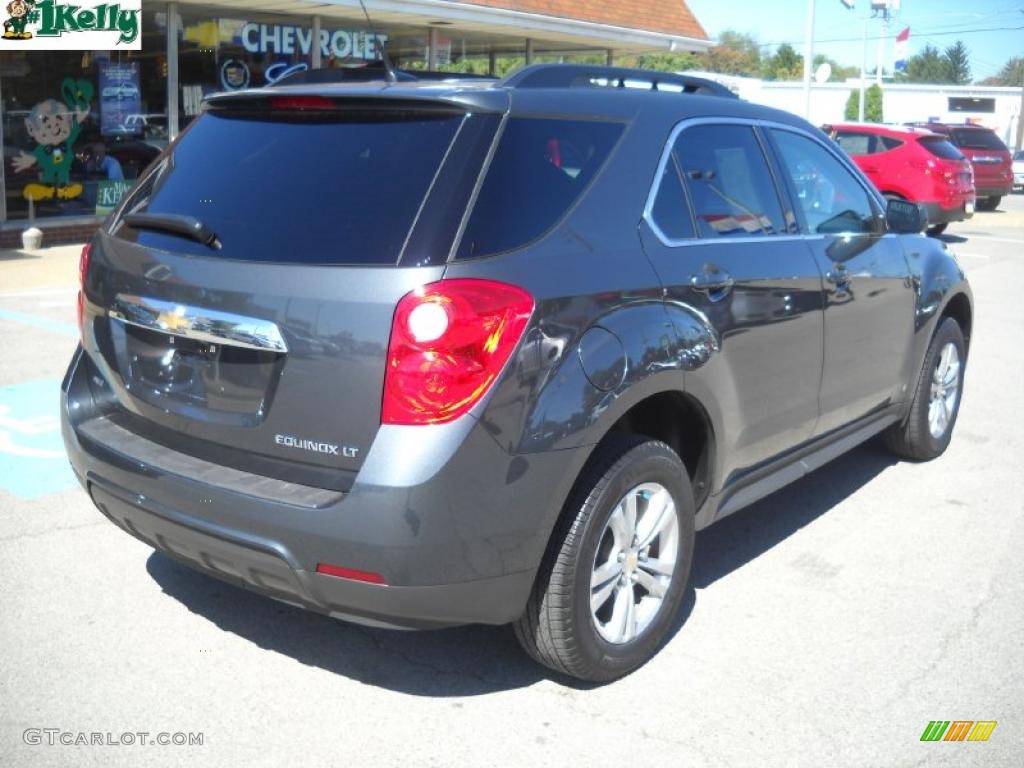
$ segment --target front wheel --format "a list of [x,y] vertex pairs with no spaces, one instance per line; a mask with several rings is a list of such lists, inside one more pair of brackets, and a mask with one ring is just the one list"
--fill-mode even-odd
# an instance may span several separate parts
[[948,223],[940,223],[927,228],[926,232],[928,236],[936,237],[942,234],[948,227]]
[[666,444],[636,436],[618,436],[598,448],[581,477],[554,534],[523,616],[514,625],[516,637],[526,652],[541,664],[579,679],[602,682],[613,680],[636,669],[656,653],[678,612],[690,570],[694,541],[694,503],[686,470],[677,454]]
[[981,198],[976,201],[976,208],[981,211],[995,211],[1002,199],[999,195],[994,197]]
[[959,410],[966,359],[964,340],[960,327],[954,319],[946,318],[937,329],[926,353],[923,366],[907,419],[902,423],[891,426],[886,436],[888,444],[892,451],[902,458],[920,461],[932,459],[942,454],[948,446]]

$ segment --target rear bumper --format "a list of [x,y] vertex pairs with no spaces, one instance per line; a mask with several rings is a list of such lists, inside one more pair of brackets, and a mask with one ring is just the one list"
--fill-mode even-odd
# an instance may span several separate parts
[[931,226],[939,224],[961,221],[971,218],[974,210],[968,211],[966,201],[949,208],[944,208],[937,202],[923,203],[926,209],[928,225]]
[[1001,197],[1009,195],[1012,191],[1012,184],[1001,184],[989,186],[976,186],[976,195],[978,198],[989,197]]
[[[517,618],[523,610],[550,533],[575,471],[576,451],[556,451],[524,457],[510,457],[474,419],[419,431],[415,446],[383,429],[349,493],[303,487],[219,466],[177,452],[120,429],[105,415],[103,395],[87,357],[78,351],[62,387],[62,433],[74,471],[100,511],[123,530],[193,568],[275,599],[339,618],[377,626],[425,628],[472,623],[504,624]],[[316,573],[319,562],[383,575],[386,586]]]

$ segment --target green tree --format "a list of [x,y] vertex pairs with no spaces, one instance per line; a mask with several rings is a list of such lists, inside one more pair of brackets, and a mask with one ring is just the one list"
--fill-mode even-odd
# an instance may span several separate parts
[[[883,115],[883,93],[878,84],[873,84],[865,90],[865,122],[880,123],[884,122]],[[857,120],[859,116],[860,93],[858,89],[850,92],[843,115],[846,120]]]
[[813,62],[812,71],[816,71],[822,64],[827,63],[831,66],[832,70],[828,82],[842,82],[852,77],[858,77],[860,73],[859,67],[843,65],[828,57],[824,54],[819,53],[814,56]]
[[932,83],[937,84],[950,82],[948,66],[943,56],[937,48],[928,43],[919,54],[910,57],[907,61],[906,74],[900,79],[914,83]]
[[759,74],[761,67],[761,46],[753,36],[726,29],[719,36],[718,44],[701,57],[705,64],[703,68],[711,72],[755,77]]
[[699,54],[688,52],[677,54],[660,52],[639,55],[634,58],[621,60],[622,66],[635,66],[643,69],[647,69],[670,72],[677,72],[689,70],[701,70],[706,69],[706,63],[703,57]]
[[981,84],[985,85],[1006,86],[1024,86],[1024,57],[1013,57],[1007,61],[997,74],[982,80]]
[[971,80],[970,55],[968,50],[961,40],[957,40],[954,44],[946,48],[942,57],[946,66],[948,82],[960,85],[969,84]]
[[763,62],[761,74],[768,80],[796,80],[802,78],[803,68],[803,59],[789,43],[781,44],[775,54]]

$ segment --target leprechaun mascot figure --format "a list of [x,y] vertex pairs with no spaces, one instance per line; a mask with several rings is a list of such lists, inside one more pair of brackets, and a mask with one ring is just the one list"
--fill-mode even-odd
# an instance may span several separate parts
[[82,192],[82,184],[70,183],[70,173],[74,158],[73,147],[79,136],[82,124],[88,115],[94,91],[91,81],[66,78],[61,85],[63,102],[53,99],[47,99],[35,105],[25,121],[26,129],[37,145],[31,153],[22,152],[13,161],[14,170],[19,173],[37,165],[40,183],[30,183],[25,186],[23,194],[26,199],[37,201],[51,199],[70,199],[78,197]]

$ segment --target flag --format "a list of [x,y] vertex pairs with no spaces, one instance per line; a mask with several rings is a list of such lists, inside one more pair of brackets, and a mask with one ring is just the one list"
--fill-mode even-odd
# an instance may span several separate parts
[[897,71],[906,71],[907,56],[906,51],[910,33],[910,27],[906,27],[896,36],[895,49],[895,62],[894,69]]

